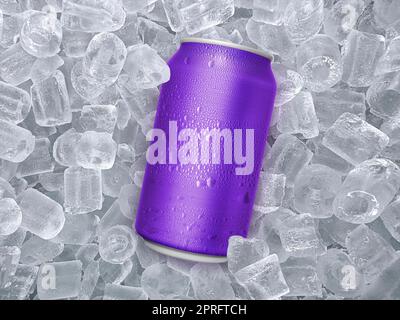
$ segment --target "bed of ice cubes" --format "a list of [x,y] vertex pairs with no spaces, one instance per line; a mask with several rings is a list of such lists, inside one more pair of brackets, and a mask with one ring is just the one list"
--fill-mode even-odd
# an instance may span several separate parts
[[[397,0],[85,0],[0,0],[0,299],[370,299],[400,299],[400,168],[400,7]],[[161,255],[148,249],[132,228],[145,168],[145,134],[152,126],[160,85],[169,80],[170,70],[166,62],[179,46],[180,39],[189,36],[219,39],[265,50],[275,55],[273,67],[278,86],[276,105],[248,239],[237,236],[230,237],[227,264],[191,263]]]

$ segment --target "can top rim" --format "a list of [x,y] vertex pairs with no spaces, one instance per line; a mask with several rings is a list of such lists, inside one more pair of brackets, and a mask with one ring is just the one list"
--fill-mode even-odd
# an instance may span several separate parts
[[272,54],[265,51],[238,44],[216,39],[211,39],[192,37],[188,37],[181,39],[180,43],[186,43],[191,42],[198,43],[211,44],[223,46],[241,50],[256,54],[258,55],[266,58],[273,62],[273,56]]

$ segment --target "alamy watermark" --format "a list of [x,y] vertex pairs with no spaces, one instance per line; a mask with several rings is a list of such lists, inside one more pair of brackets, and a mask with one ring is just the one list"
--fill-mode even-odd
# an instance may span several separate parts
[[164,130],[155,128],[150,130],[146,135],[147,141],[153,142],[148,148],[146,155],[147,162],[152,165],[157,164],[205,165],[216,164],[236,165],[235,172],[238,175],[249,175],[253,173],[254,169],[254,129],[247,129],[211,128],[201,129],[185,128],[178,131],[178,126],[176,121],[169,121],[168,135]]

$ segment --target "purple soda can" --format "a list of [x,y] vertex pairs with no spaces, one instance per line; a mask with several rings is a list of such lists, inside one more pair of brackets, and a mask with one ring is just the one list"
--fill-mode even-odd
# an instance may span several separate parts
[[162,85],[153,129],[146,135],[149,145],[146,155],[147,163],[135,224],[136,229],[150,248],[161,253],[186,260],[215,263],[226,261],[227,250],[229,237],[235,235],[246,237],[248,231],[272,113],[276,91],[276,85],[271,66],[272,56],[262,51],[223,41],[195,38],[182,39],[180,48],[168,62],[171,72],[170,81]]

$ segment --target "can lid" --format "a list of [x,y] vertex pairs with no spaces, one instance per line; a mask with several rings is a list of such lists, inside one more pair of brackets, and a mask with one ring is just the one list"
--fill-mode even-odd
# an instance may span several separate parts
[[186,43],[191,42],[198,43],[211,44],[223,46],[241,50],[253,53],[259,55],[268,59],[272,62],[273,60],[273,54],[270,53],[265,51],[238,44],[226,41],[214,39],[210,39],[193,37],[187,37],[180,40],[181,43]]

